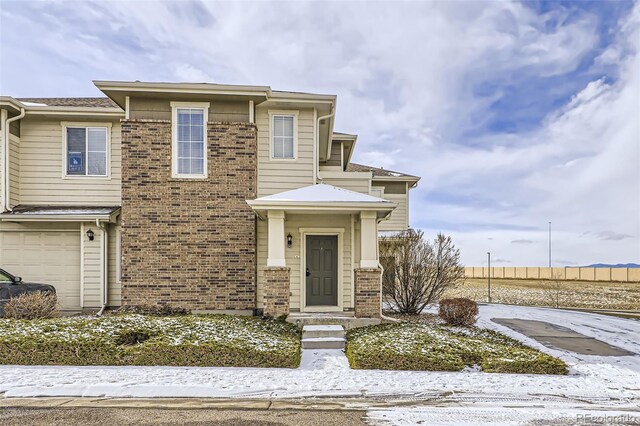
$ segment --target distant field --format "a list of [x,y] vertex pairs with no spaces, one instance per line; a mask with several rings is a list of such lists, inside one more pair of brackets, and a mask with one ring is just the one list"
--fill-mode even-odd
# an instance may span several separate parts
[[[530,306],[548,306],[564,308],[605,309],[626,310],[640,310],[640,283],[577,281],[560,281],[499,279],[491,278],[491,290],[492,302],[510,304]],[[480,302],[487,302],[487,278],[466,278],[465,284],[446,293],[446,297],[467,297]]]

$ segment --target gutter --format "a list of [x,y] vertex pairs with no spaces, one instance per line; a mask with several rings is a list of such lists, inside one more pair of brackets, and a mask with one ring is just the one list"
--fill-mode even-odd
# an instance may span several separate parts
[[[316,140],[314,144],[314,158],[313,162],[314,174],[314,183],[315,185],[318,181],[322,182],[322,180],[319,176],[319,157],[318,150],[319,152],[320,132],[320,122],[325,119],[333,118],[335,114],[335,107],[332,103],[330,114],[324,116],[318,117],[314,124],[316,127],[315,136]],[[333,132],[331,128],[328,143],[330,153],[331,147],[331,136]]]
[[26,114],[25,108],[20,108],[21,113],[17,116],[4,121],[3,132],[3,145],[4,143],[3,152],[2,189],[3,195],[2,199],[3,201],[2,212],[8,211],[12,211],[10,204],[10,184],[9,179],[10,173],[9,169],[10,161],[9,163],[10,151],[10,124],[14,121],[22,119]]

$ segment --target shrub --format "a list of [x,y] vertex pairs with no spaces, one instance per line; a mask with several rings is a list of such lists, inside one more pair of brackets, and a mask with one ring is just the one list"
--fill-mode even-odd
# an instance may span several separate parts
[[148,340],[152,337],[151,333],[147,330],[135,329],[123,329],[115,334],[114,337],[115,343],[120,346],[127,346],[136,345]]
[[141,315],[164,316],[182,316],[191,314],[191,310],[184,308],[165,305],[148,305],[142,304],[140,305],[124,305],[117,309],[114,313],[119,314],[137,314]]
[[384,268],[383,281],[382,285],[384,301],[394,312],[406,314],[416,314],[422,312],[426,306],[433,303],[441,297],[445,290],[456,286],[464,281],[464,268],[460,263],[460,254],[450,238],[439,233],[433,242],[425,241],[422,232],[409,229],[393,237],[380,239],[380,260]]
[[475,324],[478,311],[478,307],[476,302],[470,299],[464,298],[451,298],[449,299],[441,299],[439,305],[439,315],[447,324],[455,326],[471,326]]
[[57,308],[57,298],[55,294],[50,292],[40,292],[24,293],[10,299],[4,306],[5,317],[13,319],[26,319],[30,320],[42,318],[50,318],[54,316]]
[[567,366],[563,361],[529,347],[514,339],[494,331],[473,327],[457,328],[413,322],[403,322],[394,324],[384,324],[348,330],[347,335],[346,355],[352,368],[357,369],[444,371],[460,371],[467,367],[479,368],[484,372],[535,374],[556,374],[563,375],[568,373]]
[[300,361],[300,329],[293,324],[262,320],[258,318],[221,315],[193,315],[166,317],[135,315],[131,314],[94,317],[65,317],[30,321],[0,320],[0,364],[19,365],[133,365],[261,367],[297,368]]

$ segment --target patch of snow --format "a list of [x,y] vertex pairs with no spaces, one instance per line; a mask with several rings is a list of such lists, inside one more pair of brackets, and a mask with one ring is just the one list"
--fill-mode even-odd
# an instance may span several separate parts
[[33,107],[37,107],[48,106],[48,105],[44,103],[40,103],[24,101],[20,101],[24,106]]
[[303,327],[303,331],[344,331],[344,327],[340,325],[306,325]]
[[640,424],[640,413],[634,410],[607,410],[590,407],[579,409],[572,407],[544,406],[546,407],[490,405],[480,406],[471,406],[442,407],[438,406],[378,408],[368,409],[367,420],[372,425],[389,425],[398,426],[422,424],[429,425],[469,425],[473,426],[484,425],[519,425],[523,424],[548,425],[605,424]]

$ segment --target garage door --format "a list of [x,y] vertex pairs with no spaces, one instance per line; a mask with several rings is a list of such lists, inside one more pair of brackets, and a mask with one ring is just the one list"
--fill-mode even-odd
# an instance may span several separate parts
[[46,283],[54,285],[62,309],[80,309],[80,241],[79,232],[59,231],[48,232],[30,231],[1,231],[0,236],[0,267],[15,275],[22,277],[25,282],[31,282]]

